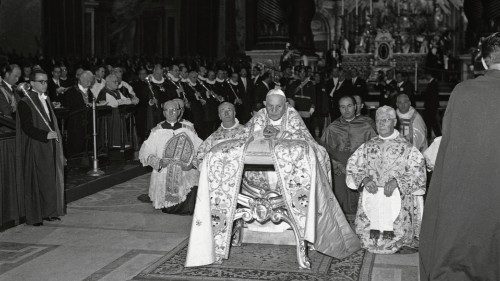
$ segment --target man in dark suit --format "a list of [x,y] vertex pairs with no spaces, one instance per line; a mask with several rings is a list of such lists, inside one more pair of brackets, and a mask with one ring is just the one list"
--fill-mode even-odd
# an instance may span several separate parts
[[423,93],[424,105],[424,120],[427,126],[427,130],[428,138],[430,138],[433,130],[436,136],[440,136],[441,134],[440,118],[438,110],[439,108],[439,88],[437,80],[433,77],[432,72],[429,72],[425,75],[429,82],[428,83],[425,92]]
[[269,72],[265,72],[265,73],[261,75],[261,81],[255,85],[254,96],[255,98],[254,103],[257,108],[256,109],[264,108],[263,107],[263,103],[265,99],[267,94],[271,88],[270,89],[271,80],[271,76]]
[[61,72],[61,67],[58,65],[54,65],[52,68],[51,77],[48,82],[48,94],[52,101],[58,101],[60,100],[62,96],[61,96],[65,91],[69,89],[68,87],[63,87],[61,83],[63,82],[60,80]]
[[351,79],[353,87],[353,95],[358,95],[364,99],[365,99],[368,94],[368,89],[367,85],[366,80],[361,77],[359,77],[359,71],[355,68],[351,69],[351,74],[352,78]]
[[[240,69],[239,74],[239,84],[243,86],[242,98],[243,104],[243,109],[245,116],[250,117],[251,112],[254,105],[254,87],[253,80],[248,77],[248,73],[247,69],[243,67],[243,68]],[[249,120],[239,120],[243,124],[245,123]]]
[[20,98],[15,89],[15,85],[18,81],[21,74],[21,69],[17,64],[7,65],[4,73],[2,73],[2,81],[0,84],[0,115],[2,115],[13,118],[15,113],[17,109],[17,104]]
[[346,74],[344,70],[339,68],[338,71],[338,79],[335,79],[335,68],[332,74],[333,78],[327,81],[326,90],[329,94],[330,100],[330,115],[332,121],[336,119],[341,116],[341,114],[338,108],[338,102],[340,98],[345,95],[352,95],[353,91],[353,88],[350,80],[346,80]]
[[77,85],[70,88],[63,94],[61,101],[63,106],[70,111],[69,116],[67,119],[67,147],[66,152],[69,157],[77,155],[85,150],[85,140],[87,129],[87,125],[90,123],[87,117],[87,113],[86,108],[93,102],[93,95],[90,90],[94,77],[91,71],[84,71],[80,76]]
[[411,82],[409,82],[407,78],[409,78],[404,74],[400,72],[396,74],[396,97],[400,94],[406,94],[409,98],[413,107],[415,107],[415,103],[414,86]]

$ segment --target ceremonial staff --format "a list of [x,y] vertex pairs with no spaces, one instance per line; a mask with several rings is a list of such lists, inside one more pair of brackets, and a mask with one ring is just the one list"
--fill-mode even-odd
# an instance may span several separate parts
[[97,140],[96,119],[96,99],[94,98],[92,102],[92,112],[93,142],[93,169],[87,173],[88,175],[97,177],[102,175],[105,174],[104,171],[100,170],[98,165],[97,152]]
[[152,95],[154,102],[155,106],[158,108],[159,108],[158,105],[158,99],[157,99],[154,91],[151,84],[151,77],[148,75],[145,79],[148,85],[148,87]]
[[187,108],[191,107],[189,105],[189,101],[186,96],[183,88],[179,81],[178,83],[177,83],[173,81],[169,75],[166,75],[166,77],[170,82],[176,86],[176,88],[181,90],[182,92],[183,99],[186,106]]
[[[49,123],[46,119],[45,117],[40,111],[28,93],[28,92],[31,88],[31,86],[27,83],[21,83],[17,88],[23,92],[24,94],[30,101],[33,105],[35,109],[41,117],[44,122],[45,125],[49,128],[50,132],[55,133],[55,129],[52,129],[52,128]],[[56,141],[59,142],[59,135],[57,139],[56,137]]]
[[[221,97],[215,94],[212,90],[208,89],[200,79],[197,79],[201,85],[205,88],[208,94],[220,102],[223,102],[224,101],[223,97]],[[207,97],[208,99],[208,96]]]
[[230,82],[228,81],[230,80],[226,80],[226,81],[235,97],[235,104],[242,104],[242,101],[241,100],[234,90]]

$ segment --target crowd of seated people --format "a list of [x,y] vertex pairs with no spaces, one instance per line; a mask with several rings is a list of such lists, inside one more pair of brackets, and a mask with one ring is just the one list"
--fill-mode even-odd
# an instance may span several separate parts
[[[44,69],[48,74],[48,96],[57,108],[61,107],[66,112],[59,117],[64,120],[65,152],[68,157],[81,156],[91,144],[85,136],[90,136],[92,123],[89,113],[94,100],[98,106],[116,108],[126,105],[131,107],[129,117],[133,117],[133,130],[129,130],[126,142],[128,146],[131,138],[137,138],[136,150],[147,137],[151,129],[163,119],[160,106],[167,101],[177,98],[182,99],[187,107],[183,117],[192,122],[199,136],[204,140],[218,127],[217,106],[224,101],[234,104],[238,121],[243,124],[249,120],[253,112],[263,107],[263,101],[268,91],[280,87],[285,93],[289,102],[295,106],[313,137],[319,140],[325,127],[341,116],[338,106],[339,98],[344,95],[357,96],[360,101],[360,110],[368,94],[368,85],[357,69],[344,69],[335,66],[329,69],[315,69],[305,66],[292,66],[285,63],[279,69],[267,67],[262,64],[254,64],[245,57],[226,58],[215,62],[198,57],[161,59],[129,57],[103,59],[93,58],[78,59],[70,58],[46,59],[42,57],[29,60],[17,57],[11,57],[4,60],[1,68],[0,103],[0,113],[15,120],[16,102],[23,93],[16,90],[16,85],[28,81],[30,72],[36,69]],[[415,93],[407,76],[389,71],[374,87],[380,94],[380,105],[390,105],[396,108],[396,97],[403,93],[407,95],[414,106]],[[124,129],[129,129],[130,125],[124,126],[116,113],[106,124],[107,144],[111,147],[118,147],[122,144],[119,137]],[[437,114],[426,114],[438,136],[439,127],[434,120]],[[98,134],[104,134],[104,126],[99,123]],[[439,94],[435,90],[430,95]],[[426,107],[431,107],[429,102]]]

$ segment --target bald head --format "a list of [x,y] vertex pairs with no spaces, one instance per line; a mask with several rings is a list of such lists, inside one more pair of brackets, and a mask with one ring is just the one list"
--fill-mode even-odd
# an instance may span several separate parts
[[406,94],[399,94],[397,98],[397,102],[396,103],[397,107],[401,113],[405,114],[406,113],[410,110],[411,103],[408,95]]
[[235,107],[232,103],[226,102],[224,102],[219,105],[218,109],[218,113],[219,117],[222,122],[224,127],[229,128],[227,127],[232,127],[235,123]]

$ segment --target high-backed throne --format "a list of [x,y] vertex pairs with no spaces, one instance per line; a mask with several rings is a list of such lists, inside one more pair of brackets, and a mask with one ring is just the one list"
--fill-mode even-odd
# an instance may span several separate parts
[[[281,193],[279,180],[273,182],[269,181],[265,181],[266,177],[266,173],[275,173],[271,140],[261,139],[249,143],[244,158],[244,171],[240,191],[238,195],[238,206],[234,217],[235,225],[233,232],[232,246],[241,246],[244,233],[244,223],[253,223],[253,231],[258,231],[258,224],[263,225],[270,222],[281,225],[285,229],[291,228],[294,234],[298,264],[302,268],[309,269],[311,265],[308,257],[307,248],[307,243],[298,228],[291,216],[284,198]],[[268,237],[273,234],[266,231]]]

